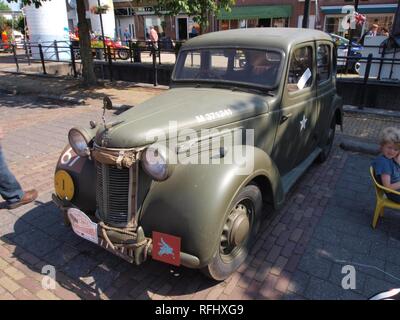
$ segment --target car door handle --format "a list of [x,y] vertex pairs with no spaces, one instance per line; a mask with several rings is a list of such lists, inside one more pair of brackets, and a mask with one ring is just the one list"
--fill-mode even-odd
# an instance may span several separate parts
[[282,124],[290,118],[293,114],[291,113],[285,115],[284,116],[283,114],[280,120],[280,124]]

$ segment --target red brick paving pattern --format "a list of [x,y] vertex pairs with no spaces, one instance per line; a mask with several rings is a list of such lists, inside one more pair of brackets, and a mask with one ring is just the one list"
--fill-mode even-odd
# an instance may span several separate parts
[[[0,235],[0,299],[281,299],[290,295],[291,280],[314,229],[329,202],[338,179],[346,162],[347,154],[336,146],[327,162],[321,165],[313,165],[289,194],[282,209],[268,215],[262,226],[260,234],[246,262],[228,279],[220,283],[216,283],[203,277],[198,271],[182,268],[177,268],[153,261],[149,261],[138,267],[130,265],[84,241],[64,229],[57,218],[51,226],[46,226],[44,217],[52,217],[58,213],[50,203],[50,195],[52,191],[54,165],[66,140],[66,132],[73,122],[88,123],[89,119],[100,116],[99,109],[88,107],[46,109],[42,108],[26,108],[14,109],[2,106],[0,101],[0,124],[7,133],[4,146],[10,167],[25,187],[36,186],[41,193],[40,202],[11,212],[1,210],[0,225],[8,218],[10,229],[14,226],[17,230]],[[20,246],[17,238],[41,231],[46,239],[52,239],[60,245],[40,257],[36,248]],[[50,263],[50,255],[60,253],[63,258],[57,271],[57,288],[53,290],[44,290],[41,285],[42,278],[41,267]],[[88,269],[86,273],[73,270],[77,266]],[[18,231],[18,223],[31,230]],[[67,256],[68,249],[75,253]]]

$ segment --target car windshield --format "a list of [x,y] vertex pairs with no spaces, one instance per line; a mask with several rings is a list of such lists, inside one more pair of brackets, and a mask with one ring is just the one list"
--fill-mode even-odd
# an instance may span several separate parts
[[349,42],[349,40],[345,38],[335,35],[331,35],[331,36],[333,39],[333,41],[337,44],[335,45],[342,46],[347,46]]
[[180,52],[172,80],[179,81],[187,81],[241,84],[262,87],[269,89],[276,87],[280,72],[282,59],[282,53],[272,50],[236,49],[208,49],[186,50]]

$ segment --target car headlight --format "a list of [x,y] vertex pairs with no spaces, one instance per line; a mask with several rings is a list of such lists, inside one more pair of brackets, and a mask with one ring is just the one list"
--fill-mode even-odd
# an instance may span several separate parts
[[154,147],[149,147],[142,153],[141,160],[142,167],[145,172],[155,180],[160,181],[166,180],[170,174],[168,166],[166,159],[165,153],[158,148]]
[[72,148],[76,154],[82,157],[87,157],[90,153],[89,148],[89,144],[90,140],[89,136],[82,131],[76,128],[73,128],[69,131],[68,136],[69,142]]

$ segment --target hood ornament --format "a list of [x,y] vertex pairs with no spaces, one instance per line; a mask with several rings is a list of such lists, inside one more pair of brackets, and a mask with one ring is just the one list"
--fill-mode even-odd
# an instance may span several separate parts
[[101,143],[103,147],[106,147],[109,139],[109,136],[108,136],[110,129],[124,122],[123,120],[119,121],[112,122],[107,124],[105,116],[106,110],[111,110],[113,109],[113,105],[111,99],[107,96],[103,98],[103,112],[102,119],[104,128],[104,132],[102,137],[102,141]]
[[105,147],[107,146],[108,138],[108,131],[109,129],[106,124],[106,120],[105,116],[106,110],[110,110],[113,108],[111,99],[107,96],[106,95],[103,99],[103,110],[102,119],[104,128],[104,132],[102,136],[101,146]]
[[110,98],[107,96],[106,95],[103,99],[103,112],[102,119],[104,127],[106,128],[106,122],[105,115],[106,109],[108,110],[112,110],[113,108],[112,102]]

